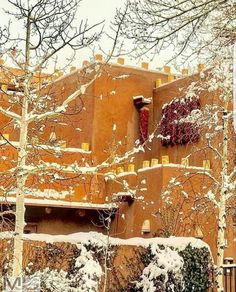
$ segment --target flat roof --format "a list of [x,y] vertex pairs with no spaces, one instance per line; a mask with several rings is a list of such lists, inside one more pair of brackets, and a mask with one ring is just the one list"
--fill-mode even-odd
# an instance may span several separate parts
[[[24,200],[26,206],[34,206],[51,207],[66,208],[83,209],[104,210],[118,209],[118,205],[114,203],[106,203],[98,204],[86,202],[65,201],[61,200],[40,199],[25,198]],[[0,200],[0,204],[15,204],[17,198],[13,197],[1,197]]]

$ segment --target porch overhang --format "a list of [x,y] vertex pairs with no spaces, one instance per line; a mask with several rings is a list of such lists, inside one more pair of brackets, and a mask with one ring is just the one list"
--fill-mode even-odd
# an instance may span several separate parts
[[[67,201],[60,200],[40,199],[25,198],[25,205],[28,206],[33,206],[50,207],[63,208],[80,209],[101,210],[107,210],[118,209],[118,205],[114,203],[101,203],[103,204],[85,202]],[[13,206],[16,202],[16,198],[14,197],[10,197],[6,198],[1,196],[0,200],[0,204],[13,204]]]

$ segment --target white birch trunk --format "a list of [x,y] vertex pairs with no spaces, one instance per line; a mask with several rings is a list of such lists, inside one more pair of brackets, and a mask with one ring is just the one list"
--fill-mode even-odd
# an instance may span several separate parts
[[225,240],[225,230],[226,226],[225,203],[224,194],[223,196],[221,195],[220,209],[219,210],[218,226],[217,245],[217,273],[216,277],[217,285],[217,292],[223,292],[224,290],[223,277],[223,262],[224,258]]
[[105,250],[104,267],[104,277],[103,292],[106,292],[107,290],[108,271],[108,266],[109,260],[108,255],[109,257],[110,240],[110,233],[111,223],[111,219],[109,215],[108,220],[108,224],[106,228],[107,230],[106,245]]
[[223,264],[224,258],[225,240],[226,218],[226,208],[228,177],[228,154],[229,156],[228,149],[228,134],[229,130],[228,128],[229,124],[228,119],[228,109],[229,97],[225,96],[224,108],[223,119],[223,135],[222,139],[223,144],[222,161],[221,182],[221,186],[219,202],[218,226],[217,247],[217,266],[218,268],[216,280],[217,280],[217,292],[224,292],[223,273]]
[[[23,251],[23,234],[25,222],[24,219],[25,210],[24,201],[24,189],[27,176],[26,174],[21,175],[20,172],[17,176],[16,197],[16,202],[15,225],[14,249],[13,257],[14,255],[13,262],[13,268],[12,277],[19,277],[22,273]],[[18,157],[18,173],[24,168],[26,164],[27,152],[26,148],[27,144],[27,134],[28,126],[25,120],[27,111],[27,101],[25,96],[24,98],[25,102],[24,103],[25,106],[22,111],[21,127],[20,134],[20,143],[19,147],[20,149]]]
[[236,41],[234,44],[233,62],[233,118],[234,130],[236,134]]
[[17,166],[16,194],[16,202],[15,225],[14,247],[13,254],[13,263],[12,274],[13,278],[17,277],[22,275],[23,269],[23,237],[25,222],[25,215],[24,192],[25,185],[27,178],[27,174],[24,170],[26,165],[27,159],[27,150],[28,124],[27,120],[28,114],[28,100],[30,85],[29,67],[30,49],[30,13],[27,19],[27,28],[25,46],[25,81],[23,84],[24,92],[24,96],[22,102],[22,109],[20,123],[19,151],[18,155]]

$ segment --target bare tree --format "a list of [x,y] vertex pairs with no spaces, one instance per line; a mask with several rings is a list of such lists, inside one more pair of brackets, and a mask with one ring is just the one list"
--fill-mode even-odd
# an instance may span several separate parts
[[[162,50],[171,47],[174,51],[173,58],[177,56],[184,57],[189,57],[198,54],[207,46],[211,45],[215,47],[224,46],[234,42],[235,38],[235,27],[234,23],[236,6],[234,2],[226,0],[209,0],[205,1],[197,0],[181,0],[175,1],[167,0],[127,0],[125,10],[120,9],[117,14],[116,19],[118,25],[120,18],[124,18],[122,29],[123,35],[130,40],[134,48],[133,51],[135,55],[141,56],[150,53],[156,54]],[[211,54],[215,53],[213,48]]]
[[[189,200],[191,192],[193,193],[194,211],[199,212],[206,209],[211,210],[211,214],[216,213],[217,230],[217,263],[218,269],[217,273],[218,291],[223,291],[223,267],[224,251],[226,247],[225,233],[227,226],[227,210],[233,207],[233,202],[235,199],[236,173],[235,160],[235,141],[233,128],[232,95],[232,50],[226,48],[221,51],[217,59],[215,59],[211,69],[207,70],[201,74],[200,80],[191,84],[186,91],[186,96],[198,96],[202,93],[207,91],[211,97],[203,108],[194,110],[186,117],[178,119],[180,124],[186,122],[193,123],[201,130],[202,142],[202,146],[195,152],[189,154],[187,158],[191,157],[200,152],[202,153],[207,152],[214,160],[214,172],[207,170],[197,170],[193,172],[186,169],[180,176],[172,179],[169,184],[169,189],[165,192],[164,196],[171,198],[174,189],[181,191]],[[202,179],[200,189],[196,190],[196,186],[192,185],[192,190],[183,192],[184,186],[198,177]],[[210,203],[210,208],[208,202]]]
[[[12,9],[7,12],[19,23],[23,24],[25,35],[15,37],[11,34],[7,35],[7,30],[2,31],[8,38],[3,51],[8,53],[8,57],[19,70],[16,72],[10,68],[2,66],[2,71],[12,88],[12,90],[1,87],[2,92],[8,99],[1,101],[0,112],[6,119],[6,125],[17,133],[18,143],[12,143],[5,137],[1,145],[11,147],[11,150],[15,153],[1,173],[2,189],[6,198],[10,194],[14,194],[16,198],[16,211],[4,210],[2,216],[14,213],[15,219],[13,266],[12,276],[16,277],[22,274],[23,248],[23,234],[25,223],[25,198],[28,184],[45,184],[45,180],[60,183],[69,180],[74,183],[83,180],[83,175],[90,174],[96,174],[110,165],[105,162],[97,166],[86,163],[86,167],[80,165],[75,161],[70,165],[46,162],[40,154],[43,150],[58,158],[58,146],[55,135],[50,136],[50,145],[42,146],[39,142],[39,133],[58,116],[67,114],[68,116],[79,113],[83,108],[82,97],[97,77],[100,76],[103,65],[91,64],[86,67],[80,72],[82,76],[77,83],[77,89],[63,98],[58,98],[59,94],[54,92],[50,82],[55,79],[55,75],[44,74],[42,70],[46,69],[49,63],[56,58],[58,53],[67,47],[71,49],[72,54],[79,50],[95,44],[100,38],[103,32],[103,22],[89,25],[87,19],[75,24],[76,12],[81,1],[75,0],[41,0],[35,1],[7,0]],[[119,31],[119,27],[115,32],[112,45],[111,52],[107,58],[107,62],[111,57],[117,42]]]
[[[213,92],[218,98],[214,104],[210,104],[205,108],[203,116],[196,115],[195,121],[212,128],[206,136],[207,146],[215,155],[216,159],[219,159],[220,166],[216,175],[204,172],[212,182],[211,192],[207,195],[214,203],[218,211],[217,217],[218,227],[218,247],[217,266],[222,267],[225,244],[226,212],[227,206],[231,201],[234,196],[235,180],[235,167],[233,162],[230,158],[232,152],[231,148],[234,141],[234,136],[231,124],[232,120],[232,52],[229,47],[235,42],[235,3],[231,1],[202,1],[198,0],[190,1],[184,1],[180,0],[176,1],[146,0],[142,1],[136,0],[128,0],[126,4],[125,14],[122,9],[117,13],[116,20],[119,21],[120,17],[124,17],[123,32],[124,37],[130,40],[134,48],[133,50],[136,56],[155,54],[169,47],[173,48],[174,54],[169,59],[178,57],[184,59],[192,58],[199,56],[209,62],[209,57],[214,61],[210,64],[213,68],[205,80],[203,88],[207,91]],[[219,286],[218,291],[222,291],[223,287],[222,268],[218,268],[218,282]],[[220,51],[222,47],[226,48],[227,53]]]

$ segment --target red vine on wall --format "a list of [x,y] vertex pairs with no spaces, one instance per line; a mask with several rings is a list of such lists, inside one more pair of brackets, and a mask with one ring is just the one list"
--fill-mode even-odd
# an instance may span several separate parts
[[148,138],[148,129],[149,113],[149,109],[145,107],[141,109],[140,109],[139,113],[140,125],[140,143],[143,144]]
[[178,144],[182,145],[190,142],[195,143],[200,139],[199,129],[195,123],[191,122],[180,122],[180,119],[187,117],[190,113],[194,110],[200,109],[200,103],[198,98],[183,98],[181,99],[177,99],[162,107],[162,116],[160,124],[160,128],[161,142],[163,146],[173,146]]

